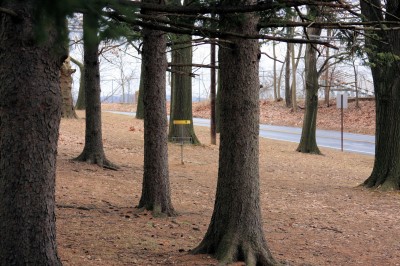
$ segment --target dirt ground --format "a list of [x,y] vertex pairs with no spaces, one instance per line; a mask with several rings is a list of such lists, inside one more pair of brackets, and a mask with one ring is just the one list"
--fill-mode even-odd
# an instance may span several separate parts
[[[132,117],[103,112],[103,135],[105,151],[108,159],[122,167],[118,172],[72,161],[82,151],[84,142],[84,112],[78,112],[79,120],[62,120],[59,148],[56,195],[57,235],[59,253],[64,265],[217,265],[217,261],[207,255],[190,255],[189,251],[198,245],[207,229],[213,207],[217,176],[218,146],[209,145],[209,128],[196,127],[196,132],[203,145],[197,146],[184,146],[184,164],[180,164],[180,145],[169,144],[169,165],[172,199],[175,208],[180,215],[172,218],[155,218],[148,212],[141,212],[135,208],[140,198],[143,169],[143,122]],[[272,253],[277,260],[294,265],[400,265],[400,192],[385,193],[365,190],[357,187],[371,172],[374,157],[348,153],[322,148],[323,156],[306,155],[295,152],[296,144],[260,139],[260,150],[261,204],[265,235]]]

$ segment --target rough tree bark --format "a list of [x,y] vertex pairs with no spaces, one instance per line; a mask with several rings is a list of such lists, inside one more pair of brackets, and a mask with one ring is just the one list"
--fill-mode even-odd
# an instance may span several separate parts
[[82,153],[74,160],[87,162],[92,164],[96,164],[102,167],[116,170],[118,167],[109,161],[106,157],[104,152],[102,136],[101,113],[101,106],[100,95],[101,91],[100,86],[100,77],[98,51],[99,41],[97,34],[99,27],[99,23],[97,17],[90,14],[84,14],[83,16],[84,32],[83,30],[84,46],[85,89],[86,111],[85,145]]
[[85,80],[84,75],[85,77],[85,72],[84,65],[80,62],[72,57],[70,57],[71,61],[80,68],[80,78],[78,98],[75,106],[76,110],[85,110],[85,86],[84,82]]
[[[218,182],[214,209],[208,230],[203,240],[192,252],[214,254],[221,264],[227,264],[239,260],[244,260],[247,265],[275,265],[276,263],[269,250],[263,233],[259,194],[259,169],[258,165],[259,147],[259,62],[260,52],[257,40],[249,40],[234,38],[228,38],[229,46],[221,46],[219,50],[219,58],[222,83],[221,92],[221,119],[220,124],[221,128],[219,158]],[[258,19],[254,14],[221,16],[221,26],[232,32],[245,32],[251,34],[257,34],[256,26]],[[221,4],[237,5],[254,3],[254,1],[239,1],[222,2]]]
[[62,98],[62,118],[68,118],[77,119],[78,117],[76,114],[73,103],[72,92],[72,81],[73,83],[72,75],[76,70],[71,68],[70,60],[68,57],[64,62],[60,70],[60,83]]
[[25,1],[2,1],[2,7],[14,11],[18,17],[14,17],[0,12],[0,157],[0,265],[62,265],[57,253],[55,218],[55,179],[57,146],[59,126],[61,115],[61,96],[59,80],[60,67],[67,56],[67,51],[58,38],[58,32],[52,23],[46,29],[48,36],[45,43],[38,44],[35,38],[34,29],[37,22],[34,18],[36,2],[32,0]]
[[[316,141],[316,124],[318,108],[318,91],[319,87],[318,80],[320,74],[317,70],[317,51],[316,45],[312,44],[306,44],[305,61],[305,89],[306,93],[305,102],[305,112],[303,121],[302,132],[300,142],[297,148],[297,152],[316,154],[321,154]],[[309,36],[319,36],[321,33],[321,29],[317,28],[308,28],[307,31]]]
[[[399,74],[400,68],[400,30],[392,30],[373,34],[379,34],[379,38],[366,38],[366,44],[369,49],[368,57],[372,64],[371,69],[373,78],[376,103],[376,130],[375,159],[373,169],[371,175],[362,185],[368,188],[378,188],[382,190],[400,190],[400,144],[399,140],[400,136],[400,78]],[[399,16],[400,4],[398,0],[388,0],[386,3],[386,14],[379,8],[382,3],[378,0],[361,1],[361,11],[366,20],[370,21],[397,20]]]
[[[166,44],[165,33],[155,30],[144,28],[142,32],[143,38],[143,48],[142,57],[143,71],[142,76],[144,89],[143,93],[144,113],[144,168],[142,192],[138,207],[152,210],[154,215],[159,215],[161,214],[171,216],[176,214],[172,205],[170,194],[168,160],[166,98],[165,85],[166,87],[166,76],[167,62],[165,53],[166,49]],[[144,3],[151,3],[158,2],[157,0],[145,0]],[[145,14],[160,15],[151,12]]]

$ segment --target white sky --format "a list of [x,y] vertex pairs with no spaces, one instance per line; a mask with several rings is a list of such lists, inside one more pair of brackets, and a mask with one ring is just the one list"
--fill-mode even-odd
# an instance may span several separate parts
[[[102,96],[113,94],[122,95],[121,82],[121,69],[123,69],[123,76],[130,79],[129,85],[125,82],[125,93],[131,93],[139,89],[140,73],[140,66],[141,62],[140,57],[134,48],[129,48],[126,54],[122,52],[113,53],[109,52],[100,57],[101,65],[101,80]],[[210,68],[192,68],[197,77],[192,79],[193,83],[193,97],[195,100],[208,98],[210,79]],[[273,68],[273,61],[265,55],[262,55],[260,62],[260,83],[269,83],[271,79]],[[194,47],[193,58],[193,63],[200,64],[210,64],[210,49],[209,45],[203,45]],[[74,80],[73,89],[73,94],[76,98],[79,87],[79,81],[80,73],[78,68],[73,64],[71,65],[78,70],[73,76]],[[77,59],[82,61],[82,47],[79,45],[74,45],[71,49],[71,55]],[[276,47],[279,60],[283,62],[286,50],[286,44],[281,44]],[[301,90],[303,81],[300,74],[305,68],[300,60],[297,80],[298,86]],[[360,73],[368,79],[372,80],[370,76],[369,69],[359,65],[358,69]],[[262,51],[272,56],[272,45],[262,45]],[[353,68],[349,65],[341,64],[340,69],[348,73],[353,73]],[[169,72],[167,72],[167,95],[170,95],[169,80]],[[277,75],[279,76],[279,71],[282,65],[279,61],[277,65],[278,71]],[[373,85],[367,82],[364,84],[370,84],[370,90]]]

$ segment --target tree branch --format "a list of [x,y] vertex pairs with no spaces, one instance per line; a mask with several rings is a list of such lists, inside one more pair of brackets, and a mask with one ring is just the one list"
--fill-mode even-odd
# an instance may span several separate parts
[[265,55],[269,58],[275,61],[279,62],[283,64],[284,62],[272,57],[266,53],[265,52],[261,52],[261,54]]
[[18,14],[12,10],[0,7],[0,13],[3,13],[15,18],[19,18]]
[[[337,64],[346,59],[341,56],[349,55],[349,52],[345,52],[341,53],[332,55],[325,59],[318,72],[318,77],[325,71],[332,66]],[[334,62],[329,64],[329,60],[333,58],[338,59],[338,60]]]
[[165,70],[171,73],[175,73],[181,75],[193,77],[196,77],[197,75],[197,74],[185,72],[183,71],[173,70],[169,68],[168,68]]
[[219,69],[219,66],[214,66],[202,64],[176,64],[168,63],[168,66],[183,67],[189,66],[203,68],[208,68]]
[[383,29],[376,27],[382,25],[400,25],[400,21],[383,21],[379,22],[377,21],[355,22],[310,22],[280,21],[270,21],[266,22],[263,22],[258,25],[262,28],[271,27],[307,27],[311,28],[338,29],[350,29],[363,30],[363,27],[356,27],[359,26],[369,26],[368,30],[369,29],[374,30],[390,30],[390,28]]
[[70,58],[71,62],[72,62],[77,65],[80,69],[83,69],[84,67],[83,63],[82,63],[73,57],[71,55]]
[[163,19],[151,17],[151,21],[146,21],[128,18],[120,15],[114,12],[109,13],[105,13],[103,14],[109,17],[132,25],[137,25],[151,29],[178,34],[184,34],[201,36],[215,38],[220,38],[224,39],[229,38],[258,39],[271,40],[290,43],[313,43],[323,45],[334,49],[338,48],[328,42],[316,40],[299,39],[293,38],[288,38],[276,37],[267,35],[259,34],[254,35],[233,33],[234,32],[222,32],[217,30],[207,29],[202,27],[184,24],[185,23],[179,23],[179,27],[174,25],[166,26],[167,21],[170,25],[170,21]]
[[320,1],[302,0],[279,0],[275,2],[271,1],[262,2],[257,4],[251,5],[223,6],[217,4],[193,6],[168,6],[156,4],[142,3],[142,2],[126,0],[118,0],[117,3],[121,5],[137,8],[148,11],[168,13],[187,14],[206,14],[210,13],[217,14],[245,13],[273,10],[276,9],[281,9],[285,7],[292,7],[308,5],[317,6],[326,6],[345,9],[350,9],[352,5],[350,5],[333,0]]

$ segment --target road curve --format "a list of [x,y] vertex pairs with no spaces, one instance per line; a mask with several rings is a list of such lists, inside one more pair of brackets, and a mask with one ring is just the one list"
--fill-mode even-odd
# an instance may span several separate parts
[[[375,136],[349,133],[344,132],[343,137],[343,147],[344,151],[365,154],[374,155],[375,151]],[[260,137],[276,140],[293,142],[295,143],[299,143],[301,135],[301,128],[260,124]],[[317,143],[319,147],[323,147],[341,150],[341,132],[326,130],[317,130],[316,137],[317,135]],[[193,118],[193,125],[210,127],[210,120],[201,118]],[[126,112],[108,111],[112,113],[135,116],[135,113],[131,112]]]

